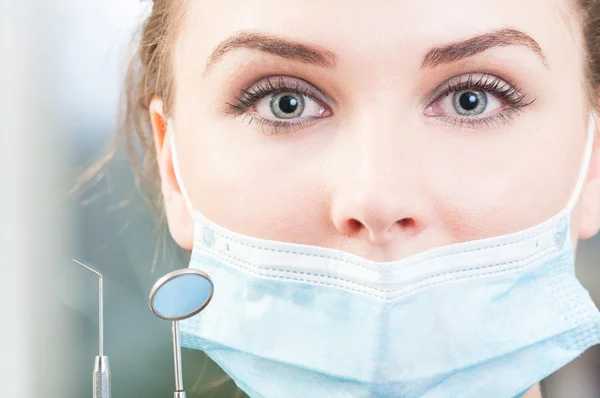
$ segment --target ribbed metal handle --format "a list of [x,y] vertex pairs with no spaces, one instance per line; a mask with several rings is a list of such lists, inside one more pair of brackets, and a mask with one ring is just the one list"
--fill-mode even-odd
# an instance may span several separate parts
[[108,356],[96,356],[94,365],[93,378],[93,398],[110,398],[110,372],[108,360]]

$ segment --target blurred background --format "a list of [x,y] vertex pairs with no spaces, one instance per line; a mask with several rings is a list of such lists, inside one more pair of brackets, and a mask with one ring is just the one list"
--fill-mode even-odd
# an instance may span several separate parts
[[[1,56],[0,69],[2,129],[0,167],[11,172],[0,174],[0,244],[5,272],[0,278],[0,299],[4,316],[0,322],[0,352],[7,355],[0,363],[0,397],[80,398],[92,396],[92,374],[94,359],[98,352],[98,278],[71,261],[75,258],[97,269],[104,275],[104,350],[110,361],[113,397],[172,397],[175,388],[171,324],[154,316],[148,307],[148,296],[153,283],[168,271],[187,266],[187,259],[157,226],[155,215],[134,185],[126,154],[120,152],[104,173],[104,178],[91,189],[74,196],[67,195],[76,176],[99,157],[115,132],[121,85],[128,62],[133,53],[132,38],[149,12],[152,3],[133,0],[106,0],[99,2],[56,0],[48,2],[34,0],[0,1]],[[189,397],[242,397],[233,384],[203,353],[183,349],[184,382]]]
[[[67,196],[75,177],[99,156],[114,134],[122,79],[133,50],[132,38],[150,10],[151,3],[134,0],[106,0],[99,2],[58,0],[53,2],[31,1],[3,1],[0,11],[3,62],[0,71],[3,93],[0,167],[11,172],[0,175],[0,248],[5,255],[0,290],[4,319],[0,344],[0,352],[9,354],[0,379],[0,397],[83,397],[91,395],[93,359],[97,353],[97,278],[71,262],[76,257],[104,274],[105,353],[110,357],[114,397],[168,398],[174,391],[171,325],[152,315],[147,303],[149,291],[156,280],[169,271],[187,266],[186,255],[175,247],[133,182],[126,154],[122,152],[110,163],[98,184],[73,198]],[[243,396],[215,365],[200,352],[183,349],[184,381],[189,398]],[[600,384],[595,393],[587,392],[600,378],[600,350],[594,349],[547,380],[548,396],[552,398],[600,397]],[[600,238],[581,243],[576,273],[600,304]]]

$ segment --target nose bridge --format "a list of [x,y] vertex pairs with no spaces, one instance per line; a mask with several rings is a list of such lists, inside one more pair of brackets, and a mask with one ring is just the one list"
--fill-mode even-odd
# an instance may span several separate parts
[[339,230],[346,235],[367,236],[369,240],[379,243],[385,243],[399,234],[390,232],[406,231],[419,226],[415,221],[419,217],[415,212],[423,205],[414,203],[418,200],[418,178],[419,168],[418,139],[412,130],[411,123],[392,109],[379,106],[375,112],[372,108],[354,116],[352,122],[341,138],[342,143],[339,148],[343,152],[339,161],[332,206],[334,222]]
[[373,74],[368,74],[360,84],[364,88],[351,116],[347,118],[349,131],[349,154],[353,159],[348,160],[356,169],[356,178],[362,178],[361,184],[374,188],[378,185],[386,185],[388,190],[400,183],[399,177],[403,172],[402,168],[411,167],[412,160],[417,137],[413,130],[416,125],[413,119],[415,113],[410,98],[397,80],[393,78],[394,74],[386,73],[387,66],[382,62],[383,66],[375,67]]
[[364,195],[383,196],[397,195],[414,175],[418,168],[415,162],[415,157],[417,144],[415,134],[411,133],[410,122],[401,119],[401,115],[390,112],[378,112],[377,116],[362,115],[357,120],[350,138],[351,142],[351,147],[345,160],[348,169],[353,169],[353,180],[354,190],[362,190]]

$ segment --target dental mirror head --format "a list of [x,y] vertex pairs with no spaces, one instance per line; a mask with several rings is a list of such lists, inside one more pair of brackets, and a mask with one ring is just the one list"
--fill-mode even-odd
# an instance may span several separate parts
[[212,298],[214,289],[212,281],[208,275],[201,271],[194,269],[185,268],[176,270],[169,273],[164,276],[157,281],[151,290],[149,302],[150,306],[155,315],[162,319],[172,321],[184,320],[197,314],[207,306]]
[[183,383],[181,353],[181,348],[179,334],[179,321],[189,318],[197,314],[205,308],[212,298],[214,289],[212,281],[208,275],[201,271],[187,268],[173,271],[160,278],[151,289],[149,301],[150,308],[159,318],[173,322],[173,340],[175,371],[176,390],[173,398],[186,398],[186,394],[183,388]]

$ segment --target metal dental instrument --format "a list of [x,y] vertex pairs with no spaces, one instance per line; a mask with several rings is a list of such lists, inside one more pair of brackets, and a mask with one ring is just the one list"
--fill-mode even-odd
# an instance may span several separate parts
[[150,292],[149,304],[152,311],[161,319],[173,321],[172,332],[173,336],[174,359],[176,390],[173,398],[187,398],[183,386],[183,382],[179,328],[179,321],[189,318],[197,314],[206,307],[212,298],[214,289],[212,281],[208,275],[201,271],[187,268],[168,273],[157,281]]
[[100,273],[88,266],[74,259],[73,260],[74,262],[80,265],[97,276],[99,279],[99,343],[98,354],[95,358],[93,374],[93,398],[110,398],[110,373],[108,357],[103,355],[103,279]]

